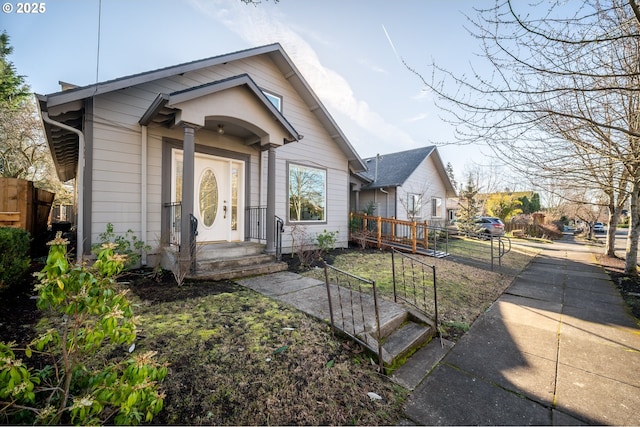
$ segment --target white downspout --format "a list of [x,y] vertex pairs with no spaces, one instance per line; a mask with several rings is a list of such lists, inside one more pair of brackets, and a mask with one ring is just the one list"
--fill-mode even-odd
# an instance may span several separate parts
[[42,111],[42,117],[44,121],[50,124],[77,134],[79,139],[78,142],[78,167],[76,179],[77,209],[78,210],[76,220],[77,225],[76,248],[76,259],[77,263],[82,263],[84,237],[83,232],[84,210],[84,183],[85,149],[85,143],[84,134],[79,130],[65,124],[56,121],[50,118],[47,112]]
[[[141,234],[141,240],[147,242],[147,184],[148,186],[147,177],[147,162],[148,140],[148,127],[144,125],[141,128],[141,222],[140,226]],[[142,251],[141,259],[141,263],[143,266],[147,265],[147,256],[146,251]]]

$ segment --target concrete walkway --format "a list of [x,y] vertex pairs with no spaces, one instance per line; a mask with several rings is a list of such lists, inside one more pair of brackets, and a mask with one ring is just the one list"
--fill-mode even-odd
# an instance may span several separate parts
[[405,411],[407,422],[423,425],[575,425],[581,424],[640,425],[640,330],[635,319],[627,312],[618,291],[602,268],[595,264],[595,258],[589,247],[570,242],[560,242],[546,248],[515,281],[490,309],[478,318],[471,328],[415,389],[408,400]]
[[[640,330],[635,319],[627,313],[619,292],[596,261],[590,247],[569,241],[548,245],[514,281],[508,289],[472,326],[456,344],[434,340],[402,368],[394,373],[393,379],[413,390],[408,399],[402,424],[435,425],[578,425],[583,424],[640,425]],[[243,280],[239,283],[322,319],[329,318],[326,291],[322,283],[291,273],[283,272]]]

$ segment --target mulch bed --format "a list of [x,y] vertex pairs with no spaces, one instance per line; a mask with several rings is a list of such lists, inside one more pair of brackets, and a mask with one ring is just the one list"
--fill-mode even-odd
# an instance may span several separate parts
[[605,269],[620,292],[622,297],[636,319],[640,319],[640,276],[630,276],[624,273],[625,261],[619,258],[602,255],[597,256],[598,261]]

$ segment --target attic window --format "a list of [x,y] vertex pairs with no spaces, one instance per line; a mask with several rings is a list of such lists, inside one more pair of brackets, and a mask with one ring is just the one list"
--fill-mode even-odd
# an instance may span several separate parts
[[276,107],[278,111],[282,112],[282,97],[273,93],[263,90],[264,95],[268,98],[271,103]]

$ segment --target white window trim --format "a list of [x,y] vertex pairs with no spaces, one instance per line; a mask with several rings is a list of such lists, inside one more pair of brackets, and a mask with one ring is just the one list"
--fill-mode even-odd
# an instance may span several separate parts
[[[263,89],[262,92],[276,108],[278,111],[282,112],[283,97],[272,92]],[[277,105],[275,102],[273,101],[277,101]]]
[[[432,197],[431,200],[432,206],[431,213],[431,217],[434,218],[442,218],[443,210],[443,199],[440,197]],[[439,212],[436,211],[439,210]]]
[[[302,224],[302,223],[309,224],[326,224],[327,222],[328,209],[327,205],[328,201],[327,191],[328,185],[328,174],[326,169],[315,167],[293,162],[287,162],[287,189],[286,193],[287,197],[287,220],[289,223]],[[299,167],[318,171],[322,173],[323,177],[323,219],[313,220],[315,219],[309,219],[305,220],[303,219],[299,220],[291,218],[290,197],[290,184],[291,168],[293,167]]]

